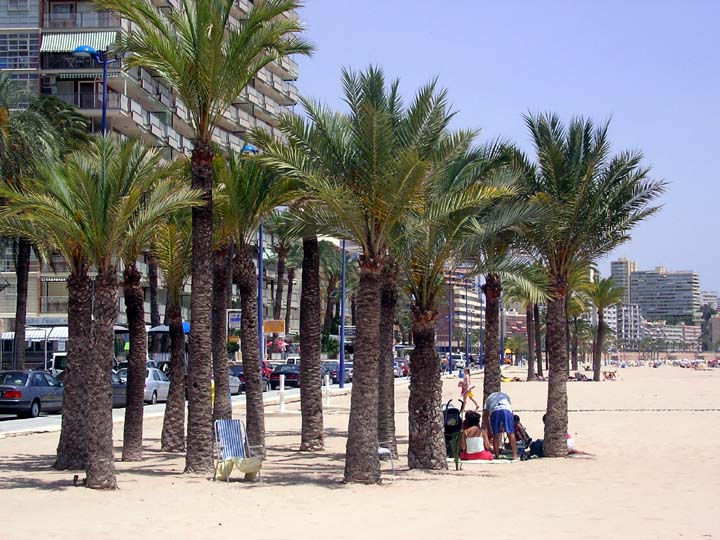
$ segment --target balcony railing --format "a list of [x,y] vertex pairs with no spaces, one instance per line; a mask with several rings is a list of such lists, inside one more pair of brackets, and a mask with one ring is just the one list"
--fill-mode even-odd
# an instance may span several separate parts
[[51,296],[44,296],[40,298],[41,302],[41,313],[66,313],[68,310],[68,297],[64,297],[60,296],[59,297]]
[[120,26],[120,17],[116,14],[110,11],[99,11],[97,12],[65,13],[48,13],[44,14],[43,23],[43,28],[107,28]]
[[[93,94],[74,93],[72,94],[54,94],[57,98],[66,103],[74,106],[82,110],[91,110],[95,109],[100,110],[102,109],[102,96]],[[109,93],[107,97],[108,99],[108,110],[121,108],[122,102],[125,97],[119,94]]]

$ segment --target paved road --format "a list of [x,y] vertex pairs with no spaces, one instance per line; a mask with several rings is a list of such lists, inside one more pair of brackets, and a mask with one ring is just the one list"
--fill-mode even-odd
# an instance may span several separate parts
[[[0,438],[12,434],[57,431],[61,428],[61,414],[48,414],[42,413],[40,417],[34,418],[19,419],[13,415],[0,415]],[[153,405],[145,405],[144,414],[145,418],[159,417],[163,415],[165,410],[165,403]],[[264,404],[279,403],[279,390],[274,390],[263,393]],[[286,392],[286,400],[298,401],[300,393],[298,388],[288,388]],[[125,408],[114,408],[113,413],[113,422],[124,421]],[[246,399],[245,394],[232,396],[233,405],[244,404]],[[340,393],[339,385],[331,385],[331,392]],[[344,388],[349,390],[352,385],[348,383]]]

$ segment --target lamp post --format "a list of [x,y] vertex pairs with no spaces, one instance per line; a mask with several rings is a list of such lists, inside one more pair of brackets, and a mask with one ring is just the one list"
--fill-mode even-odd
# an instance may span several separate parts
[[93,47],[89,45],[80,45],[73,52],[73,56],[80,58],[92,58],[102,66],[102,108],[101,131],[102,135],[106,135],[107,103],[107,68],[108,64],[116,62],[117,58],[110,60],[107,57],[108,51],[98,51]]
[[469,320],[468,313],[468,286],[466,278],[465,280],[465,361],[467,367],[469,360],[469,337],[468,324]]
[[346,276],[346,240],[342,239],[341,286],[340,313],[340,329],[339,374],[339,387],[344,389],[345,375],[345,310]]
[[452,276],[448,272],[448,365],[450,373],[454,372],[453,371],[452,346],[453,307],[452,299],[453,293],[452,280]]

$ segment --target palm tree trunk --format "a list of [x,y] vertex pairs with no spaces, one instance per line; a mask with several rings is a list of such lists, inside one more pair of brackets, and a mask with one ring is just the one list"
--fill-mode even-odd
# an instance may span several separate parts
[[539,306],[536,302],[533,307],[534,330],[535,334],[535,344],[537,367],[537,372],[538,376],[543,377],[542,354],[541,325]]
[[572,370],[575,371],[579,370],[578,363],[578,350],[579,346],[578,329],[578,318],[574,316],[573,321],[574,331],[572,336],[571,349],[571,354]]
[[602,345],[604,337],[604,315],[603,310],[598,310],[598,323],[596,343],[594,344],[593,351],[593,381],[600,382],[601,366]]
[[259,351],[257,317],[258,308],[257,299],[258,276],[251,252],[247,246],[239,246],[234,259],[234,270],[236,282],[239,289],[242,313],[241,322],[241,345],[245,384],[246,398],[246,424],[248,437],[251,445],[261,447],[264,453],[265,439],[264,413]]
[[330,277],[326,289],[326,306],[322,332],[328,335],[331,333],[334,311],[335,301],[334,296],[337,290],[336,278]]
[[380,290],[382,278],[378,268],[360,266],[360,283],[357,295],[357,335],[355,346],[353,385],[346,451],[346,459],[344,475],[344,482],[371,484],[380,482],[380,471],[377,451],[378,383],[380,348]]
[[408,407],[409,433],[408,464],[410,469],[420,469],[441,470],[447,468],[443,421],[441,409],[442,393],[442,383],[440,377],[440,365],[435,347],[435,317],[434,310],[425,310],[415,305],[412,315],[412,333],[415,346],[410,356],[410,379]]
[[181,452],[185,450],[185,337],[182,325],[181,307],[178,303],[168,298],[168,320],[170,343],[170,387],[164,415],[161,439],[161,450],[167,452]]
[[228,255],[227,248],[213,251],[213,280],[212,303],[212,340],[214,391],[213,422],[218,419],[229,419],[233,415],[229,393],[229,378],[227,356],[227,325],[226,320],[228,272]]
[[533,304],[528,304],[526,307],[526,323],[527,331],[528,353],[528,364],[527,381],[533,381],[535,377],[534,342],[533,315]]
[[397,446],[395,430],[395,385],[393,365],[394,359],[394,325],[398,294],[397,287],[398,268],[395,261],[388,258],[383,268],[382,277],[380,307],[380,351],[378,395],[378,440],[383,443],[389,443],[389,447],[395,457],[397,455]]
[[87,267],[77,274],[71,274],[68,278],[68,347],[66,368],[64,374],[64,388],[63,407],[61,419],[61,431],[54,468],[62,470],[70,469],[75,470],[85,469],[87,465],[87,417],[85,393],[87,381],[85,373],[89,356],[93,345],[87,337],[91,335],[92,319],[92,283],[87,273]]
[[296,269],[292,267],[288,269],[288,286],[286,298],[285,321],[285,328],[286,334],[290,334],[290,327],[291,317],[292,309],[291,311],[292,302],[293,284],[295,276]]
[[117,317],[118,285],[116,271],[112,267],[98,273],[95,279],[94,319],[92,330],[92,348],[86,371],[85,391],[87,398],[88,449],[87,472],[87,488],[110,490],[117,488],[115,476],[114,461],[111,381],[114,341],[114,325]]
[[26,322],[27,312],[28,290],[29,271],[31,251],[31,243],[27,240],[19,238],[16,268],[17,291],[14,330],[14,359],[13,368],[21,370],[25,368],[26,336]]
[[356,303],[357,297],[355,291],[353,291],[350,296],[351,325],[357,326],[357,301]]
[[144,395],[147,349],[147,337],[144,316],[144,292],[141,286],[141,275],[135,264],[126,267],[123,274],[124,286],[123,284],[130,343],[130,348],[128,356],[127,391],[127,401],[124,426],[122,461],[140,461],[142,457],[143,427]]
[[213,223],[212,218],[212,165],[213,153],[209,142],[195,139],[191,161],[192,177],[191,188],[201,190],[206,204],[192,209],[192,268],[190,357],[188,379],[188,406],[187,447],[185,472],[194,473],[210,473],[213,469],[212,449],[213,445],[211,390],[212,364],[211,359],[212,250]]
[[320,332],[320,266],[318,241],[316,236],[303,237],[303,251],[300,311],[301,359],[300,368],[300,387],[302,422],[300,451],[316,451],[324,449],[323,417],[321,383]]
[[[161,319],[159,310],[158,293],[158,268],[157,263],[152,253],[148,253],[146,258],[148,267],[148,274],[150,301],[150,326],[155,327],[161,324]],[[160,333],[153,333],[150,340],[150,349],[151,353],[159,353]]]
[[486,297],[485,320],[485,335],[484,348],[485,354],[483,396],[483,403],[491,393],[501,391],[501,374],[499,342],[500,305],[501,281],[497,274],[490,273],[485,276],[485,284],[481,287]]
[[[278,252],[277,273],[277,285],[274,292],[273,311],[273,319],[279,320],[281,316],[282,306],[282,301],[284,286],[283,279],[284,281],[285,272],[286,258],[284,252]],[[272,338],[272,342],[270,352],[275,353],[280,352],[279,341],[279,333],[273,333]],[[289,333],[289,321],[286,321],[286,333]]]
[[554,286],[547,304],[547,327],[546,331],[547,339],[549,362],[547,409],[544,436],[544,454],[549,457],[559,457],[567,455],[566,435],[567,431],[567,388],[568,368],[567,349],[565,325],[566,320],[565,307],[565,296],[567,292],[566,280],[561,277],[556,277]]

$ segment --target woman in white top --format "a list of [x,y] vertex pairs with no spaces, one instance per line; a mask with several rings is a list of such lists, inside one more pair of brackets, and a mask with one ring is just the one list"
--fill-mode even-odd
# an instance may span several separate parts
[[461,452],[460,456],[462,460],[488,459],[492,459],[491,455],[488,451],[490,447],[489,440],[486,431],[480,427],[481,417],[477,412],[472,411],[468,411],[465,416],[464,428],[461,440]]

